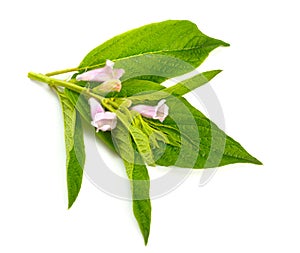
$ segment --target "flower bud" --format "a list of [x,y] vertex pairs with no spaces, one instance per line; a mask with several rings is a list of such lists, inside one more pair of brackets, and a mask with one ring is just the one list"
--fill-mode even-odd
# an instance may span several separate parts
[[117,79],[113,79],[106,81],[98,86],[92,89],[97,93],[104,94],[114,91],[120,92],[121,88],[122,88],[121,81]]

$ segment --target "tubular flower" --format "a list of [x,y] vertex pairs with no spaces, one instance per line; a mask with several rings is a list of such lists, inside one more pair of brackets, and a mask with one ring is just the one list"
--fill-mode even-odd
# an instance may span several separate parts
[[118,93],[121,89],[121,81],[119,80],[125,72],[123,69],[113,69],[114,64],[115,63],[107,59],[105,67],[92,70],[85,72],[81,74],[76,77],[76,80],[81,81],[83,81],[102,82],[103,83],[96,88],[103,92],[118,91]]
[[117,118],[115,113],[109,112],[105,112],[105,111],[101,105],[96,99],[90,97],[89,102],[92,120],[91,125],[97,128],[96,131],[98,132],[99,130],[104,131],[109,131],[115,128],[117,123]]
[[166,100],[164,99],[162,100],[160,100],[156,106],[142,105],[137,105],[130,108],[130,109],[138,112],[143,116],[148,118],[157,119],[161,122],[163,122],[168,115],[169,111],[169,107],[165,104]]

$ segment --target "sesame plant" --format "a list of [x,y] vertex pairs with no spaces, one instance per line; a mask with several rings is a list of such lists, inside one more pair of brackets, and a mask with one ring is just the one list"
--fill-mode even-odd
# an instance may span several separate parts
[[[164,87],[163,82],[194,71],[202,63],[212,50],[221,46],[226,47],[230,45],[222,41],[209,37],[201,32],[191,21],[170,20],[151,24],[124,33],[109,40],[94,49],[85,56],[78,67],[42,74],[31,72],[27,74],[29,78],[49,85],[59,98],[64,118],[68,199],[68,208],[72,206],[80,191],[85,161],[85,150],[83,134],[82,121],[88,122],[95,130],[95,134],[107,147],[115,152],[123,161],[130,184],[132,195],[133,211],[146,245],[149,237],[151,220],[150,183],[148,171],[153,166],[175,166],[180,168],[207,169],[235,163],[245,163],[262,164],[252,156],[236,141],[227,135],[215,124],[183,97],[187,93],[205,84],[222,71],[212,70],[194,75],[169,87]],[[53,77],[65,73],[70,73],[70,78],[63,80]]]

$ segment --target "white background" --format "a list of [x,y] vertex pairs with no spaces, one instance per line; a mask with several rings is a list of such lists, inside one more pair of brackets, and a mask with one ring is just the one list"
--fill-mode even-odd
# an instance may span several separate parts
[[[1,45],[0,49],[1,79],[1,129],[0,136],[1,154],[0,201],[0,252],[125,252],[246,252],[300,252],[300,208],[299,197],[300,187],[299,146],[300,140],[299,103],[299,25],[300,21],[297,1],[260,0],[244,1],[232,0],[190,1],[66,1],[2,1],[0,7]],[[151,233],[148,246],[144,247],[142,238],[132,214],[129,202],[110,197],[96,188],[85,177],[80,195],[71,210],[67,210],[67,200],[64,165],[65,161],[62,118],[57,99],[46,86],[29,81],[26,76],[28,71],[45,72],[76,66],[88,51],[113,36],[141,25],[167,19],[188,19],[196,23],[204,33],[230,43],[231,47],[216,50],[200,68],[205,70],[222,68],[223,72],[211,82],[223,108],[226,121],[226,132],[239,141],[251,153],[263,162],[265,166],[245,165],[230,165],[220,169],[211,181],[204,187],[198,187],[201,172],[196,171],[175,191],[152,202],[153,210]]]

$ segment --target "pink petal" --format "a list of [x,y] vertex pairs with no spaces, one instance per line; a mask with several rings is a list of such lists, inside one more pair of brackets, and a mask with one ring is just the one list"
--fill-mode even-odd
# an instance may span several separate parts
[[166,100],[164,99],[162,100],[160,100],[156,107],[156,112],[154,117],[152,118],[157,119],[161,122],[163,122],[168,115],[169,111],[169,107],[165,104]]
[[104,110],[100,103],[94,98],[90,98],[88,101],[90,106],[90,110],[92,119],[94,120],[94,119],[97,114],[105,112],[104,111]]
[[138,112],[143,116],[149,118],[153,118],[155,116],[156,112],[156,108],[155,106],[141,105],[138,105],[134,106],[130,109]]
[[123,75],[125,71],[122,69],[113,69],[114,64],[115,63],[107,59],[106,64],[106,66],[105,67],[92,70],[86,72],[79,75],[77,75],[76,80],[81,81],[86,81],[103,82],[108,81],[112,79],[118,79]]
[[157,119],[161,122],[163,122],[168,115],[169,111],[169,107],[165,104],[166,100],[162,99],[164,100],[160,100],[156,106],[140,105],[138,105],[131,107],[131,111],[132,110],[139,112],[142,116],[149,118]]
[[111,130],[115,128],[117,123],[117,118],[115,113],[109,112],[103,112],[101,113],[97,113],[95,116],[95,117],[91,123],[93,126],[97,128],[97,131],[101,130],[102,131],[106,131]]
[[114,62],[107,59],[106,62],[106,66],[111,67],[109,68],[113,68],[114,64]]
[[97,113],[95,116],[94,121],[108,120],[112,120],[116,119],[116,114],[111,112],[103,112],[101,113]]
[[115,79],[120,79],[123,75],[125,72],[125,70],[123,69],[114,69],[113,71],[113,75]]
[[105,66],[105,67],[93,70],[91,70],[77,76],[76,79],[76,80],[81,81],[86,81],[103,82],[109,80],[113,78],[113,71],[111,67],[107,66]]

